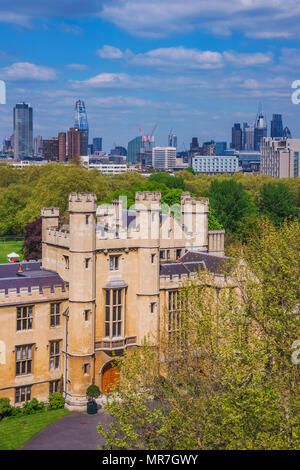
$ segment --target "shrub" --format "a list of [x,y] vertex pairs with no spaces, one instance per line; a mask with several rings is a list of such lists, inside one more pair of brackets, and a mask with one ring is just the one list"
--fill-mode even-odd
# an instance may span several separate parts
[[13,408],[10,404],[10,399],[8,398],[0,398],[0,416],[4,417],[11,416],[12,414]]
[[33,414],[44,409],[44,402],[40,402],[35,398],[34,398],[29,402],[25,402],[23,406],[22,411],[24,415],[29,414]]
[[21,414],[22,414],[22,408],[19,406],[15,406],[17,407],[13,407],[12,410],[12,416],[17,416]]
[[100,395],[100,391],[99,387],[93,384],[87,388],[86,394],[88,398],[98,398]]
[[50,408],[53,409],[59,409],[64,407],[65,401],[65,400],[61,393],[55,392],[49,397]]

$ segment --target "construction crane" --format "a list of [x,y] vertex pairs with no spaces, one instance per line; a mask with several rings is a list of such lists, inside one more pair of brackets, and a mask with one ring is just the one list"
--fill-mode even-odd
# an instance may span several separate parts
[[148,146],[148,149],[150,152],[151,148],[151,140],[157,127],[157,123],[153,128],[151,133],[150,136],[148,134],[144,135],[141,128],[139,126],[139,131],[142,137],[142,145],[144,152],[145,150],[145,146],[147,142]]

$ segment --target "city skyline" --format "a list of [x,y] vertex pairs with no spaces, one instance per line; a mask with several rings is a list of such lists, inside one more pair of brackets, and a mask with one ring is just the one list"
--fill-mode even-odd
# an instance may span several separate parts
[[[0,7],[3,38],[0,54],[0,78],[7,83],[7,104],[0,106],[0,140],[12,133],[12,108],[19,101],[30,103],[34,110],[34,136],[41,135],[46,139],[72,127],[74,103],[78,100],[84,101],[88,112],[90,140],[101,135],[105,138],[103,145],[106,150],[118,146],[126,146],[129,141],[139,135],[138,127],[150,129],[157,123],[155,139],[159,145],[167,145],[167,137],[171,127],[177,136],[179,150],[188,145],[192,136],[198,136],[202,142],[212,139],[230,142],[230,132],[234,122],[254,122],[260,100],[269,125],[273,114],[281,114],[294,137],[298,137],[299,108],[291,103],[292,82],[300,77],[299,44],[297,30],[300,8],[295,0],[281,6],[274,0],[270,0],[260,7],[259,2],[231,2],[230,8],[222,1],[222,15],[217,14],[219,2],[190,0],[183,5],[175,0],[171,9],[168,1],[156,1],[116,0],[113,5],[105,1],[72,2],[72,16],[69,1],[65,0],[37,8],[37,2],[30,0],[24,8],[18,0],[18,14],[11,13],[8,4]],[[279,18],[284,16],[286,20],[284,29]]]

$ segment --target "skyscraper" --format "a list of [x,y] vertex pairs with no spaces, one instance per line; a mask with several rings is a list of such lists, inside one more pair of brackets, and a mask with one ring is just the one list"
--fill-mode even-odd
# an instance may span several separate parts
[[291,139],[292,137],[291,133],[288,127],[286,126],[283,131],[283,137],[286,138]]
[[221,156],[225,155],[225,153],[227,149],[227,143],[226,141],[222,141],[220,142],[216,142],[216,156]]
[[257,115],[257,116],[254,129],[254,150],[260,150],[261,140],[263,137],[267,137],[267,127],[266,125],[264,116],[262,111],[260,110]]
[[236,150],[241,150],[242,148],[242,131],[240,123],[235,123],[233,127],[232,128],[232,137],[231,148],[235,149]]
[[22,160],[29,157],[32,157],[33,151],[33,112],[32,108],[27,103],[23,102],[17,104],[14,108],[13,114],[14,132],[14,158],[18,160]]
[[98,151],[102,151],[102,137],[95,137],[97,138],[93,138],[93,151],[94,153]]
[[177,150],[177,135],[173,134],[169,134],[168,137],[168,146],[171,147],[175,147]]
[[271,138],[282,137],[283,137],[283,132],[282,115],[280,114],[273,114],[271,122]]
[[68,132],[68,159],[72,159],[74,157],[82,156],[86,156],[87,154],[87,148],[85,148],[86,142],[86,137],[85,133],[77,128],[70,128]]
[[143,145],[142,136],[138,136],[130,141],[129,143],[128,141],[127,156],[127,161],[131,163],[134,163],[138,161],[137,157],[144,149],[143,150]]
[[66,133],[64,132],[59,132],[58,135],[58,145],[59,149],[58,150],[59,158],[59,162],[61,163],[65,161],[66,161]]
[[44,160],[53,161],[58,161],[59,157],[59,142],[58,138],[53,138],[49,139],[44,139],[43,142],[43,156]]
[[81,146],[81,152],[83,152],[79,155],[84,155],[84,156],[88,155],[88,141],[89,131],[86,110],[84,101],[80,100],[77,100],[75,106],[75,111],[74,128],[80,130],[82,134],[81,137],[82,141]]
[[37,157],[41,157],[43,152],[43,141],[42,136],[36,136],[34,140],[34,156]]

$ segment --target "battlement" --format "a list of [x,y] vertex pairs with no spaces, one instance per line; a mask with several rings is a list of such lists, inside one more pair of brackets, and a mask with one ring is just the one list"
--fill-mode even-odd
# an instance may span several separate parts
[[82,213],[91,212],[96,212],[97,206],[97,198],[95,193],[70,193],[69,198],[69,211],[72,212]]
[[60,283],[59,285],[49,286],[45,286],[41,287],[37,285],[37,286],[14,288],[4,289],[0,289],[0,306],[9,304],[20,303],[29,303],[42,300],[51,300],[63,298],[68,298],[68,286],[62,286]]
[[209,206],[209,199],[204,197],[198,198],[192,198],[189,192],[183,192],[181,196],[181,205],[182,207],[190,205],[195,206],[207,206],[207,210]]
[[50,227],[46,229],[45,234],[45,239],[42,241],[47,242],[56,245],[69,247],[70,241],[70,236],[69,231],[68,231],[64,229],[59,230],[55,228],[51,227]]
[[41,216],[45,218],[58,218],[60,214],[59,208],[55,207],[43,207],[41,210]]
[[137,202],[141,201],[142,202],[148,201],[149,202],[160,202],[161,200],[161,194],[160,192],[152,191],[154,192],[146,191],[137,191],[135,195],[135,201]]

